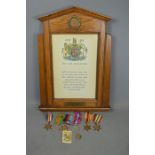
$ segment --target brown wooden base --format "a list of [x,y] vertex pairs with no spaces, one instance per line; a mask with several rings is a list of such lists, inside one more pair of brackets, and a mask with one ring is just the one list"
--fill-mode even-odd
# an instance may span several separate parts
[[72,108],[60,108],[54,107],[56,108],[52,107],[39,107],[40,111],[84,111],[82,112],[87,111],[91,111],[98,112],[96,111],[100,112],[101,110],[101,112],[105,111],[109,111],[112,109],[110,107],[106,108],[93,108],[95,107],[91,108],[76,108],[78,107]]

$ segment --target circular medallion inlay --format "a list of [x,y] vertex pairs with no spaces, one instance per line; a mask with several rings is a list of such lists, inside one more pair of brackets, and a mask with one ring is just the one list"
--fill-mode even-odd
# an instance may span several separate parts
[[68,24],[69,28],[76,30],[78,30],[80,28],[81,24],[80,20],[77,16],[73,16],[69,19]]

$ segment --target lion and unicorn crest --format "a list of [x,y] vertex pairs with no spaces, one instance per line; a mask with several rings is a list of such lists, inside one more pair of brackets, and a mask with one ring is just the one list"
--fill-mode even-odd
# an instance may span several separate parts
[[77,39],[75,38],[73,38],[72,44],[70,39],[67,39],[67,41],[65,41],[64,46],[62,50],[63,58],[67,60],[75,61],[87,59],[86,58],[88,50],[86,46],[83,42],[85,42],[81,39],[77,44]]

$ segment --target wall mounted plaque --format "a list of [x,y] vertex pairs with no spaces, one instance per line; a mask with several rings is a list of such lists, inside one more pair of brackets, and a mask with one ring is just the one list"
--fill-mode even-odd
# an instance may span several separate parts
[[45,111],[106,111],[110,110],[109,100],[110,92],[110,71],[111,49],[111,36],[108,34],[106,34],[106,25],[109,20],[112,20],[109,17],[77,7],[71,7],[39,18],[43,25],[43,34],[38,35],[39,62],[40,72],[40,110]]

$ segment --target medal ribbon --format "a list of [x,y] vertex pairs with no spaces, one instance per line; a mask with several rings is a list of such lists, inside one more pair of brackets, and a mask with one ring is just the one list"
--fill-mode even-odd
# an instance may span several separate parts
[[64,118],[64,120],[63,118],[64,123],[71,125],[73,124],[74,118],[72,114],[69,114],[67,113]]
[[94,121],[96,124],[100,124],[102,120],[103,116],[102,118],[102,115],[98,114],[95,114],[94,117]]
[[86,124],[90,122],[91,121],[93,121],[94,116],[95,115],[89,112],[86,112],[84,117],[85,121]]
[[84,116],[85,121],[86,125],[88,122],[88,118],[89,112],[86,112]]
[[49,125],[52,120],[53,116],[51,112],[48,112],[48,123]]
[[80,124],[81,120],[81,113],[79,112],[75,112],[74,115],[74,120],[73,125],[75,125]]
[[55,122],[53,122],[57,125],[61,125],[63,122],[64,116],[61,114],[57,115],[57,117],[55,118]]

